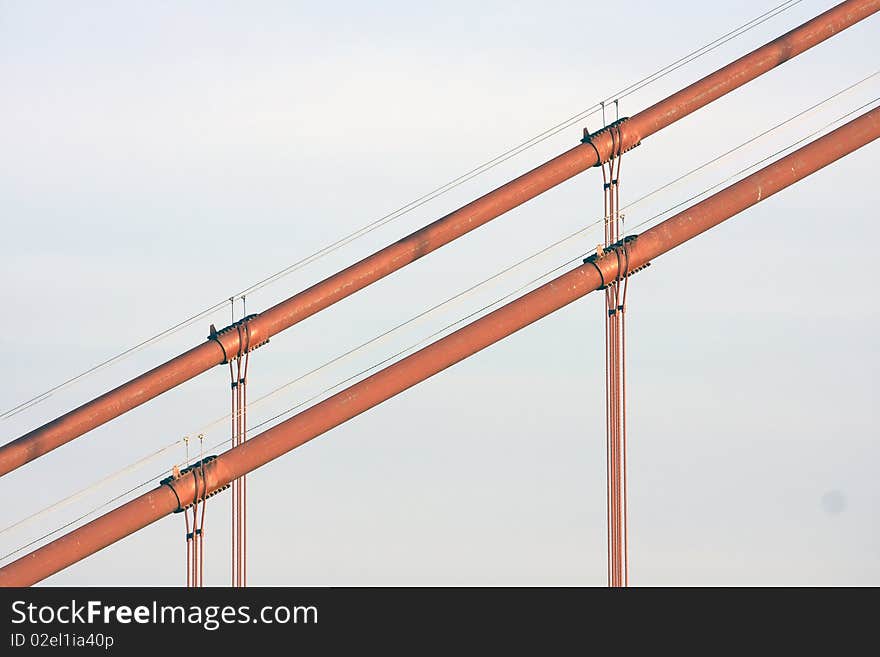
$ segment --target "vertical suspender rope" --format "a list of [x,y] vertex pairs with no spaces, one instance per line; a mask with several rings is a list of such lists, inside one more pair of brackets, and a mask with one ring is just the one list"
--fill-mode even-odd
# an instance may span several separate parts
[[[240,481],[236,479],[231,485],[231,585],[236,586],[238,575],[238,567],[239,561],[237,551],[238,539],[238,521],[239,507],[237,499]],[[238,447],[238,400],[237,393],[238,379],[233,359],[229,359],[230,382],[231,388],[231,411],[230,415],[232,444],[233,448]]]
[[[611,413],[606,411],[606,519],[607,541],[607,569],[608,585],[611,586],[614,578],[614,555],[616,550],[613,518],[612,514],[613,450],[611,422]],[[610,190],[612,174],[611,165],[602,164],[603,193],[604,239],[603,246],[607,248],[613,241],[611,234],[611,213]],[[612,384],[611,380],[612,364],[611,356],[612,352],[612,343],[607,314],[604,321],[605,335],[605,387],[606,409],[610,409],[612,405]],[[612,285],[606,285],[605,290],[606,311],[609,305]],[[603,125],[607,125],[605,118],[604,102],[602,106]],[[614,139],[612,132],[612,144]]]
[[200,465],[198,470],[201,476],[202,493],[201,508],[201,514],[198,528],[196,532],[199,556],[198,561],[198,587],[204,587],[204,547],[205,533],[204,529],[207,495],[207,479],[205,475],[204,444],[204,435],[199,433],[200,447]]
[[[624,298],[622,289],[625,285],[626,273],[620,261],[623,256],[620,248],[614,248],[619,263],[618,272],[622,272],[609,288],[607,324],[611,339],[610,357],[612,361],[611,375],[612,395],[608,413],[611,418],[612,446],[612,508],[614,536],[614,586],[626,586],[628,582],[626,567],[627,559],[627,543],[624,525],[626,513],[625,466],[625,424],[623,399],[625,395],[623,384],[625,367],[624,356]],[[609,249],[622,239],[622,231],[619,199],[620,175],[622,161],[620,132],[618,126],[612,133],[615,157],[609,161],[610,188],[609,193],[610,216],[609,221]]]
[[[618,488],[619,476],[617,406],[619,363],[618,351],[619,341],[616,318],[617,296],[617,286],[615,280],[605,289],[606,307],[607,312],[605,317],[608,371],[606,376],[608,388],[606,415],[606,427],[610,466],[610,479],[607,486],[609,491],[608,506],[608,514],[610,518],[611,564],[611,586],[619,586],[619,535],[618,512],[619,492]],[[612,156],[607,165],[607,179],[603,174],[603,187],[606,199],[605,236],[605,247],[609,249],[616,240],[615,191],[617,181],[615,177],[616,133],[611,131],[612,145]],[[606,165],[602,166],[604,172]]]
[[[238,520],[238,509],[237,496],[240,480],[232,480],[231,489],[231,585],[236,587],[239,560],[237,552]],[[238,378],[234,369],[234,364],[231,358],[229,362],[231,393],[231,412],[230,416],[232,444],[233,448],[238,446],[237,388]]]
[[189,513],[185,509],[184,513],[186,536],[186,585],[189,589],[193,584],[192,579],[193,543],[193,535],[190,529]]
[[[190,586],[195,587],[200,587],[198,575],[199,551],[198,515],[199,499],[199,493],[197,475],[197,469],[191,470],[195,483],[195,492],[196,492],[191,510],[192,514],[192,544],[193,548],[192,553],[192,558],[190,564]],[[188,513],[185,509],[184,513]]]
[[[192,528],[188,537],[191,543],[192,547],[190,559],[188,563],[189,574],[188,579],[188,586],[191,587],[196,586],[196,581],[194,569],[194,564],[197,558],[197,543],[194,538],[195,536],[195,530],[194,523],[190,523],[188,518],[186,523]],[[188,516],[192,512],[194,516],[195,510],[195,501],[191,509],[185,509],[184,513]]]
[[207,498],[226,489],[228,485],[222,486],[209,494],[205,465],[217,457],[204,455],[204,434],[198,434],[200,444],[199,459],[190,465],[189,450],[189,435],[183,438],[186,448],[186,466],[181,470],[178,465],[173,466],[171,475],[161,481],[161,485],[168,485],[176,496],[178,493],[174,483],[185,477],[193,476],[193,501],[185,506],[181,505],[179,495],[177,512],[184,513],[186,536],[186,587],[204,587],[204,564],[206,535],[205,530]]
[[[192,534],[190,530],[189,514],[184,510],[185,525],[186,555],[186,586],[191,588],[192,584],[191,576],[192,550]],[[185,468],[189,467],[189,436],[184,436],[184,441],[186,453],[186,457]],[[179,472],[176,468],[172,470],[172,478],[180,477]]]
[[[611,154],[607,162],[601,165],[603,181],[604,223],[604,244],[598,247],[596,256],[590,256],[585,263],[612,250],[618,260],[618,275],[615,280],[604,282],[605,295],[605,389],[606,411],[606,464],[607,584],[614,587],[628,586],[628,558],[626,396],[625,362],[626,358],[625,314],[629,269],[628,241],[635,238],[623,236],[623,216],[620,212],[619,190],[623,145],[620,125],[627,120],[617,116],[613,123],[607,125],[598,132],[607,132],[612,144]],[[585,131],[584,143],[592,144],[592,135]],[[606,116],[602,105],[603,123]]]
[[[231,562],[232,568],[231,583],[232,587],[239,586],[241,562],[240,545],[241,519],[241,504],[240,495],[242,482],[240,478],[232,481],[231,508]],[[229,359],[231,387],[231,427],[233,448],[239,446],[241,441],[240,422],[240,404],[241,400],[240,393],[241,363],[239,355],[233,359]],[[235,325],[234,298],[230,298],[233,325]]]
[[[233,309],[233,324],[238,333],[240,347],[237,355],[229,359],[231,387],[231,427],[233,448],[242,445],[247,439],[247,376],[251,346],[251,336],[246,313],[246,300],[242,296],[243,319],[235,323]],[[246,475],[232,482],[232,537],[231,544],[232,587],[245,587],[247,582],[246,572],[247,554],[247,486]]]
[[618,399],[619,437],[619,505],[620,557],[621,561],[620,566],[621,576],[619,586],[628,586],[627,526],[626,455],[625,360],[625,306],[626,274],[626,255],[618,251],[618,258],[622,261],[619,266],[619,271],[623,272],[618,287],[618,307],[616,317],[618,325],[619,345]]
[[[247,474],[241,476],[241,531],[240,536],[241,550],[240,573],[240,587],[247,587]],[[247,378],[249,359],[249,350],[246,350],[243,358],[244,362],[242,376],[239,382],[241,398],[240,404],[241,424],[241,444],[247,441]],[[248,327],[245,323],[244,328],[246,335],[246,346],[250,347],[250,335]],[[244,309],[244,297],[243,299],[243,313]]]

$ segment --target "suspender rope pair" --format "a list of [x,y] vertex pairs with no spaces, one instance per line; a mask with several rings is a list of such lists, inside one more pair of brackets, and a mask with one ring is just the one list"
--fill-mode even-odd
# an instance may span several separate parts
[[[192,555],[189,568],[190,575],[188,586],[195,587],[202,587],[204,579],[204,544],[205,534],[204,529],[207,493],[207,483],[204,470],[204,458],[202,457],[192,471],[195,481],[196,496],[193,505],[188,509],[184,509],[187,527],[190,525],[190,510],[192,515],[192,532],[187,531],[187,541],[192,544],[192,550],[188,550]],[[201,454],[203,451],[203,436],[199,435]]]
[[[605,321],[606,371],[606,468],[608,543],[608,582],[610,586],[626,586],[628,582],[627,564],[626,507],[626,444],[624,363],[625,359],[625,307],[626,271],[605,287],[606,313]],[[613,146],[612,157],[602,166],[605,213],[604,217],[605,237],[604,248],[609,249],[618,240],[621,229],[621,217],[619,211],[619,191],[621,162],[619,125],[610,130]]]
[[[247,322],[243,321],[235,324],[241,347],[237,356],[229,361],[231,385],[231,427],[233,448],[242,445],[247,439],[247,423],[246,419],[247,403],[247,379],[250,345],[250,332]],[[247,536],[247,487],[246,474],[232,482],[232,555],[231,562],[233,587],[245,587],[247,580],[246,558]]]
[[[627,119],[618,119],[593,135],[586,131],[583,142],[591,145],[596,150],[603,177],[604,213],[604,243],[584,262],[593,264],[600,273],[605,294],[605,363],[606,421],[606,512],[607,534],[607,584],[613,587],[629,586],[628,535],[626,396],[626,344],[625,325],[628,278],[632,273],[629,263],[629,245],[636,236],[622,237],[624,217],[620,212],[619,194],[622,154],[624,150],[621,128]],[[612,148],[607,162],[603,163],[598,149],[592,140],[600,133],[607,133],[611,140]],[[616,278],[606,282],[604,273],[597,263],[598,258],[612,256],[617,258]]]
[[[168,485],[178,499],[178,508],[175,513],[184,513],[186,533],[186,587],[202,587],[204,583],[204,560],[206,499],[227,487],[209,493],[207,489],[207,480],[204,466],[216,457],[212,456],[205,457],[203,451],[204,435],[199,433],[200,449],[200,459],[195,463],[189,466],[189,436],[184,437],[187,453],[187,466],[182,470],[177,466],[173,467],[171,476],[161,481],[161,485]],[[175,484],[188,476],[192,476],[195,494],[193,503],[182,507]]]
[[[203,587],[204,565],[204,531],[206,499],[228,488],[232,487],[231,530],[231,575],[233,588],[247,586],[247,520],[246,516],[247,496],[246,475],[216,490],[209,491],[205,468],[216,456],[206,456],[202,453],[197,463],[189,465],[189,437],[185,437],[187,466],[181,471],[176,465],[172,470],[172,476],[162,480],[162,484],[169,485],[178,498],[178,512],[184,513],[187,545],[187,586]],[[260,339],[254,335],[249,323],[256,315],[245,315],[243,298],[243,318],[234,322],[234,298],[229,300],[233,303],[233,323],[219,331],[211,324],[208,340],[216,341],[222,350],[224,357],[223,364],[229,364],[231,387],[231,438],[233,447],[241,446],[247,439],[247,382],[249,355],[252,350],[267,343],[268,339]],[[194,478],[195,499],[192,504],[182,507],[174,483],[190,473]],[[226,336],[235,332],[237,340],[230,342]],[[202,452],[204,435],[200,434],[199,439]]]

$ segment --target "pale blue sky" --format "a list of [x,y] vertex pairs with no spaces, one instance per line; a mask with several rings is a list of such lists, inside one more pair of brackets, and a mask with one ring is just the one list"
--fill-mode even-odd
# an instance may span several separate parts
[[[218,3],[0,2],[0,216],[4,238],[0,300],[6,319],[0,349],[8,380],[0,399],[3,410],[223,298],[424,193],[772,7],[767,0],[729,3],[669,2]],[[878,238],[876,176],[880,146],[872,145],[663,258],[633,280],[629,326],[631,561],[633,584],[880,584],[877,299],[872,255],[857,247]],[[602,308],[598,297],[589,297],[263,468],[251,477],[250,581],[254,584],[605,584]],[[599,173],[591,170],[274,339],[251,360],[251,396],[259,395],[592,221],[602,209]],[[625,203],[876,70],[879,18],[866,21],[669,129],[626,156],[621,191]],[[227,372],[220,367],[0,480],[0,528],[204,425],[229,410]],[[559,153],[580,139],[580,124],[248,300],[248,311],[258,311]],[[184,568],[183,520],[174,515],[46,581],[51,584],[182,584]],[[0,424],[5,442],[204,339],[209,322],[227,322],[226,310]],[[251,414],[258,422],[438,329],[600,241],[591,236]],[[877,79],[833,105],[631,212],[635,224],[879,95]],[[830,1],[803,0],[797,7],[624,101],[628,115],[833,5]],[[21,531],[0,534],[0,552],[7,552],[183,459],[178,452]],[[228,584],[228,498],[209,502],[207,583]],[[822,502],[830,492],[844,500],[843,511]]]

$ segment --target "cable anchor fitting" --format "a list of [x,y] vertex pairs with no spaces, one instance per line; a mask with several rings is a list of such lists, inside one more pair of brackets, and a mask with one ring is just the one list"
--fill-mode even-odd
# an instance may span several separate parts
[[[607,246],[598,245],[596,251],[583,259],[583,264],[590,264],[594,266],[600,275],[603,284],[597,289],[606,289],[611,282],[605,280],[605,276],[603,271],[599,264],[602,259],[613,256],[617,258],[618,268],[617,266],[618,276],[613,282],[619,281],[649,267],[652,262],[647,262],[640,266],[630,269],[628,267],[629,256],[628,253],[628,246],[637,239],[638,234],[626,236],[620,240]],[[620,266],[621,258],[627,263],[627,267],[623,270]],[[609,309],[609,316],[615,312]]]
[[634,143],[624,148],[623,145],[623,134],[621,128],[622,125],[629,120],[629,117],[623,117],[592,133],[585,126],[583,139],[582,137],[581,143],[588,144],[595,150],[597,162],[594,167],[602,166],[607,160],[603,160],[596,141],[597,138],[607,133],[610,137],[612,143],[610,151],[609,160],[618,157],[623,153],[633,149],[641,144],[641,139],[637,139]]
[[217,458],[217,455],[209,455],[187,467],[180,469],[175,465],[173,469],[172,475],[161,480],[160,486],[166,485],[169,486],[177,499],[178,503],[177,509],[172,513],[180,513],[192,507],[194,502],[182,506],[180,496],[177,491],[174,484],[185,476],[191,473],[194,477],[196,496],[199,502],[214,496],[231,487],[228,483],[210,492],[206,493],[202,490],[206,484],[204,477],[204,466]]
[[[268,343],[269,337],[263,338],[250,322],[260,315],[251,314],[219,330],[215,328],[214,324],[210,324],[210,331],[207,339],[218,343],[223,352],[223,360],[220,364],[226,364]],[[228,345],[224,343],[225,337],[235,333],[238,341]]]

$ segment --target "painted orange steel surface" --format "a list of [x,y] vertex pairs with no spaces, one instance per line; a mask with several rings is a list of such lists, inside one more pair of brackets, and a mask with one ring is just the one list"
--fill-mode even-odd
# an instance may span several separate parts
[[[615,147],[608,132],[597,134],[591,144],[581,144],[429,225],[263,312],[248,323],[251,332],[260,336],[255,344],[290,327],[595,165],[607,161]],[[634,116],[621,125],[624,151],[645,138],[880,10],[880,0],[847,0],[795,29]],[[223,348],[213,340],[204,343],[46,424],[0,447],[0,477],[5,474],[107,422],[223,362],[225,354],[235,355],[241,349],[237,331],[220,336]]]
[[[227,451],[206,466],[207,491],[213,491],[326,432],[593,291],[619,275],[618,257],[611,251],[591,264],[584,264],[390,366],[264,432],[240,446]],[[629,267],[631,271],[872,141],[880,137],[880,107],[866,113],[847,124],[650,229],[628,244]],[[167,484],[145,494],[0,569],[0,586],[21,586],[34,584],[193,501],[196,487],[195,474],[176,481],[174,491]]]

